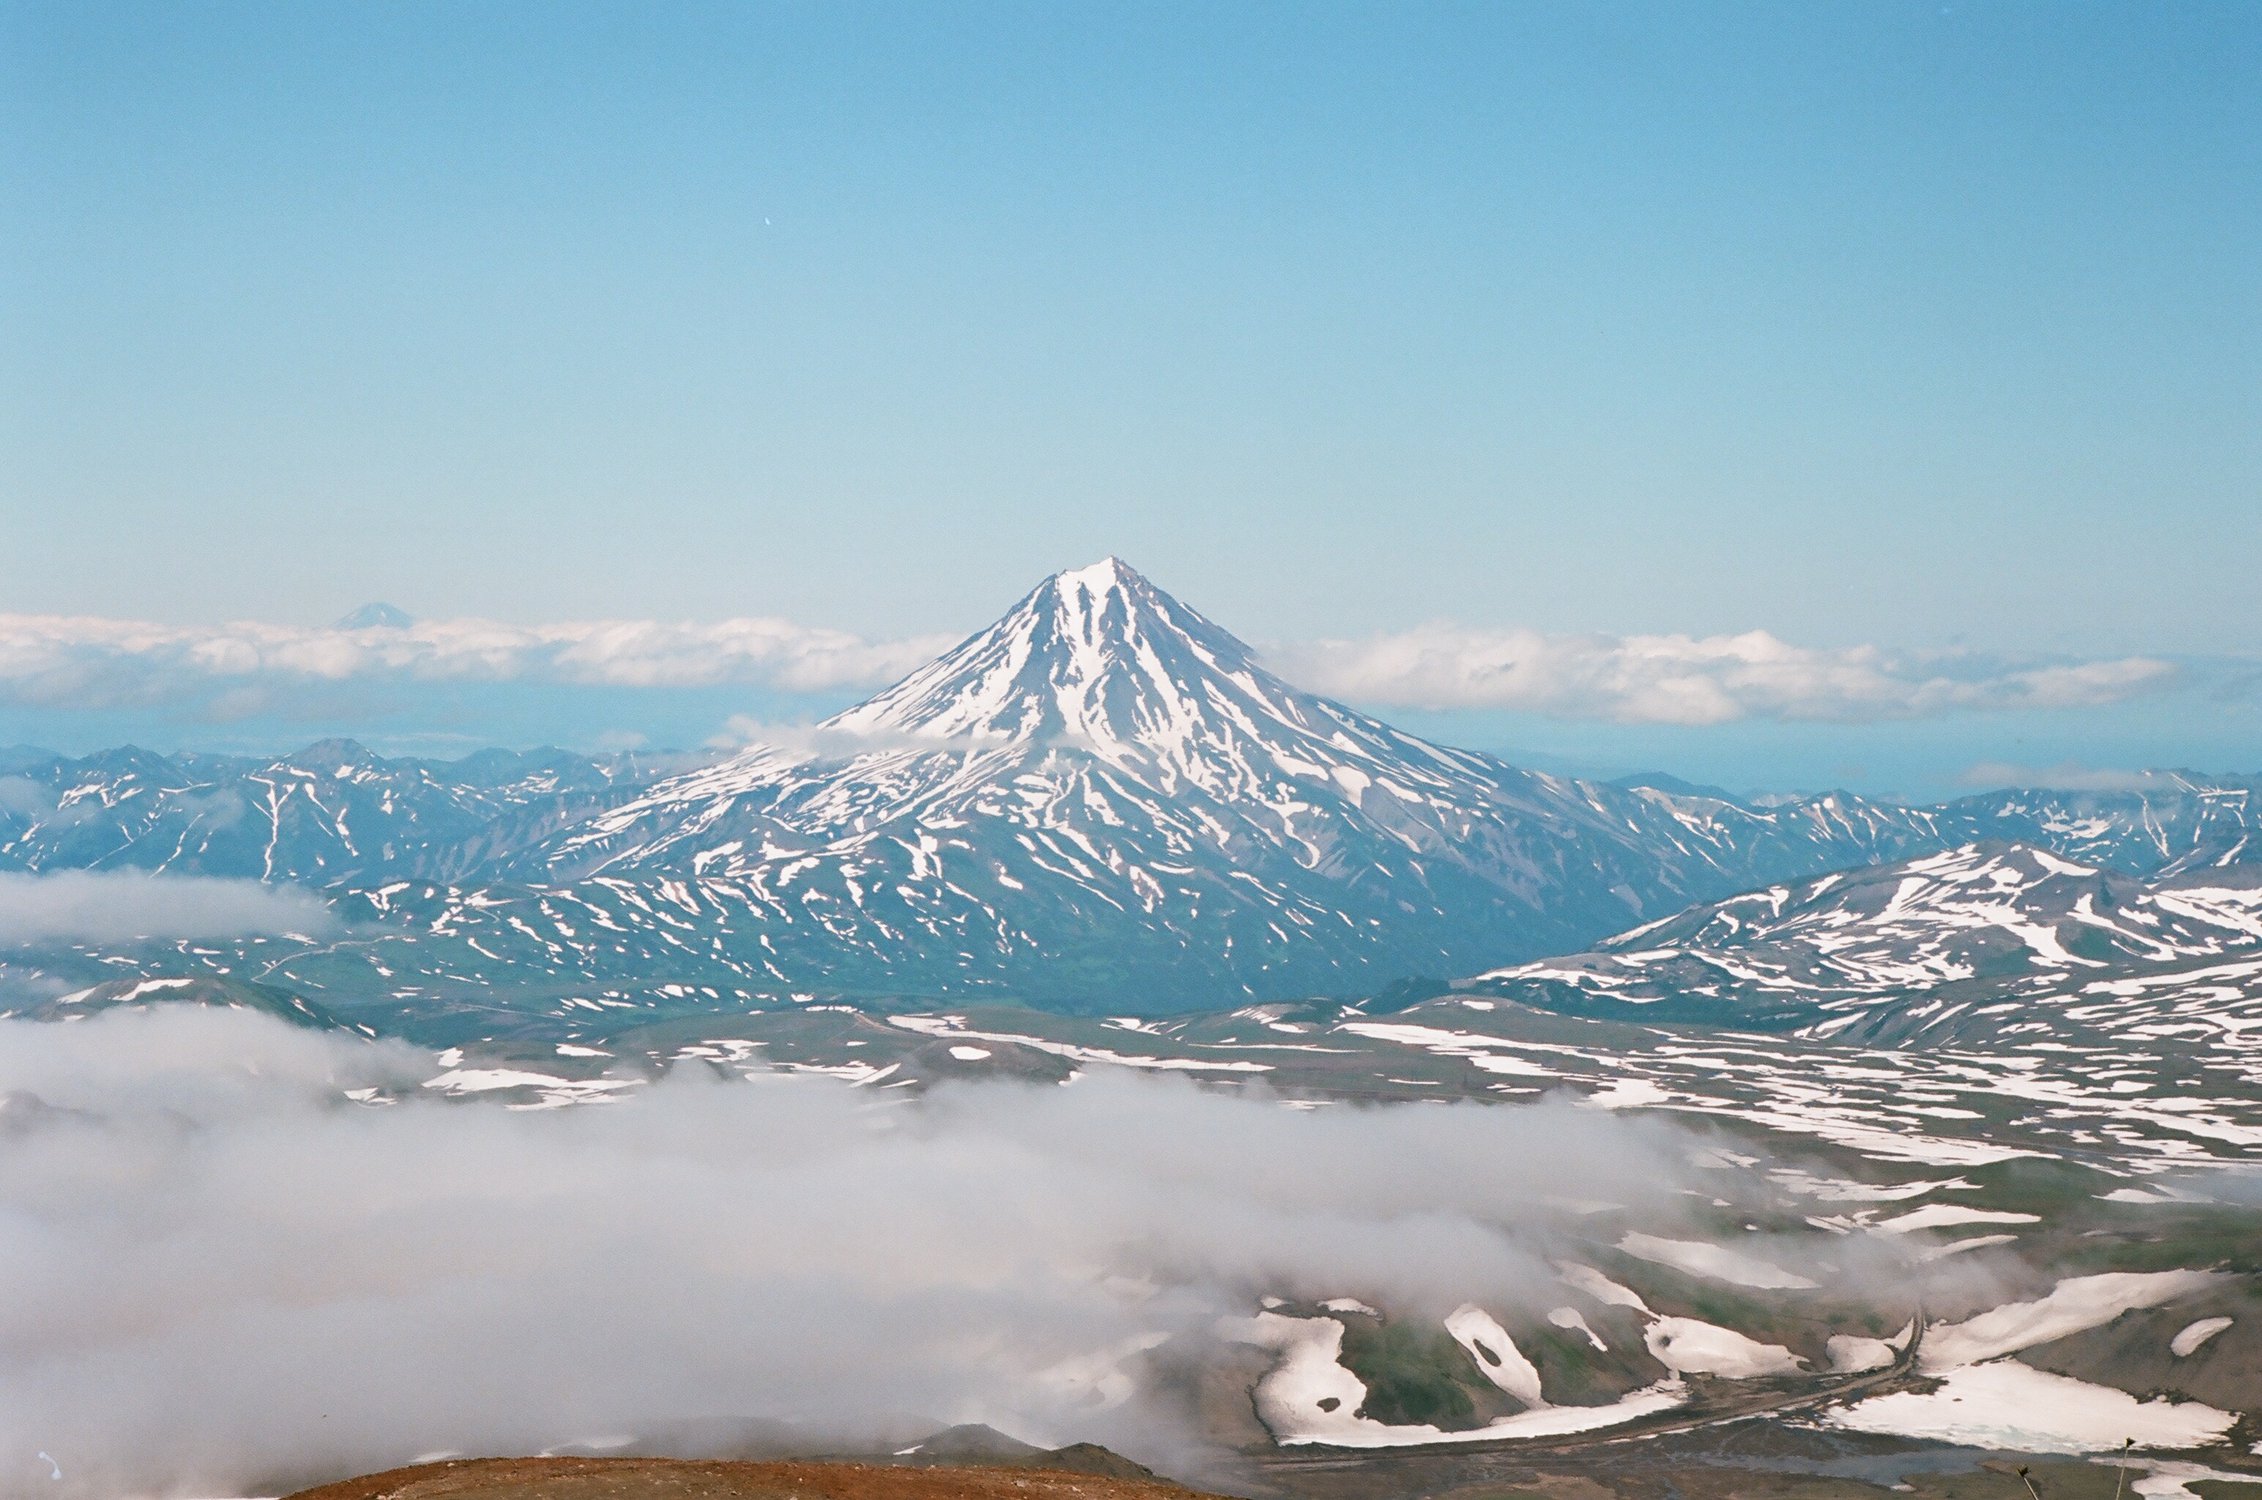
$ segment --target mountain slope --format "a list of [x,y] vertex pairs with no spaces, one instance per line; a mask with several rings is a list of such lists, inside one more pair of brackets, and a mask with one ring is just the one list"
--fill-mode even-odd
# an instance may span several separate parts
[[1436,746],[1274,678],[1242,643],[1114,559],[1049,579],[994,625],[886,692],[821,724],[803,749],[762,748],[668,781],[500,864],[510,880],[549,887],[589,880],[693,879],[744,910],[782,980],[935,993],[990,986],[1063,1003],[1183,1005],[1251,994],[1350,993],[1414,972],[1450,972],[1474,959],[1555,951],[1782,866],[1829,869],[1931,834],[1922,821],[1838,800],[1775,810],[1535,775],[1480,755]]
[[[124,750],[76,761],[24,752],[0,753],[0,870],[127,869],[299,882],[325,890],[354,929],[348,939],[293,953],[261,941],[191,956],[220,973],[258,953],[251,973],[341,996],[407,994],[653,1003],[692,992],[750,1000],[820,992],[869,999],[1006,995],[1061,1007],[1152,1012],[1261,998],[1372,993],[1415,976],[1489,971],[1551,953],[1578,952],[1639,923],[1738,891],[2005,838],[2145,874],[2210,868],[2253,857],[2256,784],[2161,774],[2112,792],[2002,792],[1923,809],[1841,794],[1756,804],[1653,776],[1613,785],[1535,774],[1481,754],[1437,746],[1275,678],[1244,643],[1113,559],[1048,579],[999,620],[903,681],[799,737],[673,774],[651,759],[492,751],[454,763],[384,759],[337,740],[273,761]],[[43,973],[77,985],[99,953],[56,954]]]
[[1500,969],[1457,983],[1456,990],[1512,999],[1568,1013],[1801,1032],[1871,1041],[1980,1039],[2041,1021],[2075,1030],[2162,1020],[2168,1011],[2112,1004],[2112,997],[2145,995],[2169,1004],[2202,975],[2262,967],[2262,868],[2247,866],[2189,872],[2148,883],[2025,846],[1976,846],[1739,895],[1625,932],[1585,952]]
[[2131,777],[2127,785],[2110,790],[2055,789],[1998,791],[1961,799],[1942,810],[1960,842],[2016,842],[2049,849],[2068,858],[2138,874],[2164,874],[2262,861],[2262,778],[2203,778],[2186,772],[2158,771]]
[[459,874],[587,814],[657,774],[653,764],[633,757],[585,757],[562,751],[484,751],[452,763],[378,757],[354,742],[330,739],[274,760],[198,754],[162,755],[131,746],[78,760],[33,753],[16,755],[0,772],[0,868],[37,872],[68,869],[129,870],[287,881],[323,887]]

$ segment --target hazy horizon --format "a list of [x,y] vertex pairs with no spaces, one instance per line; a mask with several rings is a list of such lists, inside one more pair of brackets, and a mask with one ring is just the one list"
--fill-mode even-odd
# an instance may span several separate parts
[[[0,358],[0,741],[279,749],[334,732],[389,746],[707,744],[736,717],[805,719],[852,701],[925,644],[974,631],[1043,575],[1115,551],[1297,672],[1345,642],[1365,655],[1313,685],[1440,738],[1592,770],[1650,768],[1741,787],[1849,786],[1926,795],[2003,765],[2078,776],[2162,765],[2251,772],[2262,715],[2262,420],[2262,203],[2250,189],[2262,118],[2249,104],[2262,18],[2250,7],[1803,6],[1323,7],[1289,15],[1152,4],[1072,17],[1037,5],[490,9],[18,4],[0,6],[0,291],[12,336]],[[755,618],[798,640],[871,647],[857,671],[737,670],[715,683],[506,684],[470,703],[404,674],[249,673],[236,695],[143,676],[126,692],[76,652],[241,620],[306,633],[376,599],[428,621],[718,623]],[[1985,691],[1822,699],[1794,687],[1703,712],[1467,687],[1505,655],[1735,654],[1757,636],[1820,681],[1877,664],[1894,681],[2074,671],[2089,687],[2044,705]]]

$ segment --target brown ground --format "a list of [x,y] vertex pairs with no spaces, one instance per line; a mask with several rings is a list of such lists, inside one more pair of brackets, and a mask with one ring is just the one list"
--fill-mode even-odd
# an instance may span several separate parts
[[1033,1467],[903,1467],[858,1463],[693,1461],[648,1458],[567,1458],[455,1460],[392,1470],[302,1491],[287,1500],[1189,1500],[1197,1494],[1166,1482]]

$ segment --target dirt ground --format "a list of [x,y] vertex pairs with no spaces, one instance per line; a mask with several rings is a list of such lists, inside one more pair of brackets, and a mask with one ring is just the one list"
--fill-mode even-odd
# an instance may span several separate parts
[[569,1458],[455,1460],[397,1469],[301,1491],[287,1500],[1188,1500],[1197,1493],[1168,1483],[1032,1467],[903,1467],[855,1463],[691,1461],[644,1458]]

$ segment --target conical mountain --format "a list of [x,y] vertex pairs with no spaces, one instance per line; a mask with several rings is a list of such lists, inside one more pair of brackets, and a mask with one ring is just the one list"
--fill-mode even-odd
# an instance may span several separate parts
[[[1938,854],[1964,844],[2017,842],[2136,875],[2253,859],[2262,780],[2161,774],[2135,790],[1995,793],[1922,809],[1837,794],[1754,805],[1654,776],[1614,785],[1532,774],[1486,755],[1438,746],[1281,680],[1246,643],[1113,558],[1048,578],[995,622],[885,691],[817,726],[684,775],[639,758],[489,752],[455,763],[387,759],[338,741],[275,760],[117,751],[78,760],[21,750],[5,758],[18,790],[0,810],[0,870],[135,869],[293,881],[323,888],[359,938],[253,970],[300,973],[321,994],[407,997],[488,1017],[523,1002],[640,1015],[830,993],[884,1002],[1007,996],[1055,1008],[1152,1013],[1257,998],[1421,992],[1420,976],[1482,973],[1581,950],[1699,903],[1851,868]],[[1518,980],[1584,993],[1564,959]],[[1641,970],[1664,928],[1621,962]],[[1664,997],[1625,993],[1649,1019]]]
[[[1362,761],[1385,767],[1404,759],[1462,766],[1474,764],[1288,684],[1264,669],[1248,645],[1112,557],[1090,567],[1054,574],[995,623],[895,686],[826,722],[822,729],[844,744],[949,741],[971,750],[1008,745],[1083,749],[1110,766],[1172,791],[1182,780],[1213,794],[1262,797],[1269,785]],[[1339,785],[1358,785],[1358,775],[1330,776]]]
[[1739,854],[1769,814],[1639,789],[1617,789],[1524,772],[1484,756],[1434,745],[1275,678],[1246,644],[1115,559],[1050,577],[993,624],[889,689],[819,725],[803,744],[763,746],[654,788],[517,859],[510,873],[544,883],[671,878],[671,888],[732,915],[723,942],[775,982],[914,993],[1000,992],[1059,1003],[1158,1008],[1255,995],[1364,991],[1414,973],[1452,973],[1576,945],[1748,882]]
[[1163,740],[1183,741],[1220,726],[1219,695],[1238,684],[1245,693],[1274,683],[1257,669],[1253,651],[1233,636],[1160,590],[1121,560],[1111,557],[1090,567],[1055,574],[1029,593],[997,622],[872,699],[833,718],[832,725],[848,732],[1015,740],[1077,738],[1110,753]]
[[[0,811],[0,870],[131,869],[297,881],[325,890],[356,936],[254,972],[297,973],[327,998],[386,994],[487,1016],[521,1003],[647,1015],[820,994],[926,1001],[997,995],[1110,1015],[1312,995],[1418,994],[1422,975],[1469,975],[1581,950],[1697,903],[1793,881],[1983,843],[2017,842],[2128,873],[2173,873],[2252,857],[2262,780],[2161,775],[2125,792],[2002,792],[1927,808],[1898,808],[1842,794],[1755,805],[1655,777],[1616,786],[1537,774],[1421,739],[1277,678],[1250,647],[1116,559],[1050,576],[987,629],[829,722],[683,775],[637,759],[490,752],[455,763],[389,759],[334,741],[276,760],[119,751],[77,760],[21,751],[6,761],[19,790]],[[1650,948],[1683,942],[1701,1001],[1709,935],[1658,927],[1633,950],[1517,974],[1518,994],[1595,1001],[1573,968],[1665,979]],[[2060,872],[2036,878],[2029,897],[2089,901],[2060,940],[2077,956],[2116,891]],[[1871,881],[1886,968],[1916,912]],[[1837,942],[1855,877],[1815,893],[1814,930]],[[1609,993],[1652,1019],[1667,994]],[[1746,904],[1684,919],[1748,924]],[[1969,924],[1952,899],[1936,925]]]

